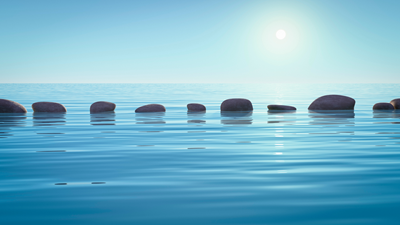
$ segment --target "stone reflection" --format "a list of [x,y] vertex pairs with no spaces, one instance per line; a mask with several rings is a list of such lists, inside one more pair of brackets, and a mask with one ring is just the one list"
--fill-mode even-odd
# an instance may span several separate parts
[[310,125],[326,125],[330,126],[341,125],[354,125],[354,120],[355,114],[353,110],[342,110],[328,111],[330,110],[322,111],[312,111],[310,110],[308,115],[312,120],[310,121]]
[[[399,110],[392,111],[388,111],[380,110],[378,111],[374,110],[373,114],[373,118],[378,119],[400,119],[400,114]],[[377,121],[373,123],[376,124],[400,124],[400,120],[394,120],[396,121],[390,120],[392,121],[383,120],[385,121]]]
[[163,124],[167,123],[163,120],[164,115],[165,117],[165,112],[148,112],[146,113],[137,113],[135,114],[136,124],[155,124],[155,125],[159,124]]
[[65,117],[65,113],[46,113],[37,112],[33,113],[33,125],[36,126],[54,126],[65,125],[66,122]]
[[0,138],[6,138],[14,135],[11,133],[12,129],[10,128],[15,127],[21,127],[25,126],[26,121],[24,120],[27,118],[25,113],[0,113]]
[[252,124],[252,112],[229,112],[225,111],[220,113],[222,118],[221,121],[222,124],[227,125],[248,125]]
[[373,118],[400,118],[400,112],[392,111],[386,111],[380,110],[378,111],[374,110],[373,113]]
[[294,125],[292,124],[296,122],[296,111],[292,110],[269,110],[268,113],[268,123],[287,123],[287,125]]
[[204,120],[205,111],[195,112],[188,111],[187,116],[188,114],[188,118],[187,123],[192,124],[194,124],[198,126],[203,126],[200,124],[205,124],[206,122],[206,120]]
[[374,110],[373,113],[373,118],[392,118],[393,111],[385,111],[381,110],[377,111],[379,110]]
[[113,112],[103,112],[105,113],[100,113],[90,114],[91,120],[91,125],[115,125],[115,113]]

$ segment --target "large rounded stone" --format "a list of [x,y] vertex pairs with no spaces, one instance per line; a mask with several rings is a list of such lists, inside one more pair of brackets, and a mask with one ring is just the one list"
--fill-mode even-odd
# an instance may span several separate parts
[[394,109],[400,109],[400,98],[396,98],[398,99],[394,99],[389,103],[392,104],[394,107]]
[[0,113],[26,113],[27,111],[25,107],[18,103],[14,101],[4,99],[0,99]]
[[188,111],[193,111],[191,112],[198,111],[206,111],[206,107],[204,105],[196,103],[189,103],[191,104],[187,104],[187,107]]
[[147,112],[165,112],[166,110],[164,106],[159,104],[147,104],[149,105],[145,105],[140,107],[135,110],[136,113]]
[[296,108],[292,106],[282,105],[268,105],[267,107],[268,109],[273,111],[275,110],[279,111],[288,110],[296,110]]
[[94,103],[93,103],[90,108],[90,113],[98,113],[105,112],[114,111],[117,105],[111,102],[103,101],[99,101]]
[[41,112],[58,113],[63,113],[67,112],[66,108],[61,104],[60,103],[50,102],[37,102],[32,104],[32,108],[34,112]]
[[377,103],[373,106],[373,110],[394,110],[394,106],[392,104],[388,103]]
[[220,107],[221,111],[253,111],[253,107],[251,101],[246,99],[238,98],[234,98],[232,99],[228,99],[222,102],[221,106]]
[[308,110],[354,110],[355,103],[355,99],[346,96],[338,95],[325,95],[314,100],[308,108]]

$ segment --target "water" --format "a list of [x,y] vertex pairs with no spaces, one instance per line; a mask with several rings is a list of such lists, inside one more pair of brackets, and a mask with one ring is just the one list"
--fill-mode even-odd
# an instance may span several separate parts
[[[400,112],[373,113],[372,105],[378,102],[386,102],[399,97],[399,84],[270,85],[208,84],[0,84],[0,97],[20,102],[29,112],[22,115],[0,114],[0,224],[203,224],[302,224],[306,225],[337,224],[398,224],[400,201]],[[341,94],[353,97],[357,101],[354,113],[309,113],[306,108],[316,98],[326,94]],[[218,107],[223,100],[236,97],[249,98],[253,103],[255,112],[248,114],[221,114]],[[68,114],[33,114],[30,105],[38,101],[53,101],[65,104]],[[89,115],[90,103],[101,100],[115,102],[117,106],[115,113]],[[164,104],[168,112],[159,114],[135,115],[134,109],[148,103]],[[267,104],[285,104],[297,107],[297,113],[271,114],[266,109]],[[206,114],[187,114],[186,104],[193,102],[203,103],[207,108]]]

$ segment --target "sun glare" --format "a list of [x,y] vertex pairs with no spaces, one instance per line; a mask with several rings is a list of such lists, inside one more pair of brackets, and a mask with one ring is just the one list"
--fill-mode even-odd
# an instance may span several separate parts
[[276,33],[276,37],[281,40],[285,38],[286,34],[287,33],[283,30],[278,30]]

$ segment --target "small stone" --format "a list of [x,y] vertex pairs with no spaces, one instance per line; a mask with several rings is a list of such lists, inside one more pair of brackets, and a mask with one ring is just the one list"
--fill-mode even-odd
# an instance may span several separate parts
[[269,110],[280,110],[278,111],[287,110],[296,110],[296,108],[292,106],[282,105],[269,105],[267,106]]
[[164,106],[159,104],[147,104],[149,105],[145,105],[140,107],[135,110],[136,113],[147,112],[165,112],[166,110]]
[[308,108],[308,110],[354,110],[355,103],[355,99],[346,96],[338,95],[325,95],[314,100]]
[[206,111],[206,107],[204,105],[196,103],[189,103],[191,104],[187,104],[187,107],[188,111]]
[[253,111],[253,107],[251,101],[247,99],[238,98],[234,98],[232,99],[228,99],[222,102],[221,106],[220,107],[221,111]]
[[394,107],[394,109],[400,109],[400,98],[396,98],[398,99],[394,99],[389,103],[392,104]]
[[373,110],[394,110],[394,106],[390,103],[377,103],[373,106]]
[[67,112],[66,108],[61,104],[60,103],[50,102],[37,102],[32,104],[32,108],[34,112],[41,112],[58,113],[63,113]]
[[27,111],[25,107],[18,103],[14,101],[4,99],[0,99],[0,113],[26,113]]
[[93,103],[90,108],[90,113],[98,113],[105,112],[114,111],[117,105],[111,102],[103,101],[99,101],[94,103]]

